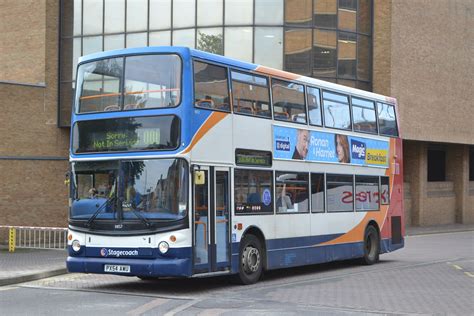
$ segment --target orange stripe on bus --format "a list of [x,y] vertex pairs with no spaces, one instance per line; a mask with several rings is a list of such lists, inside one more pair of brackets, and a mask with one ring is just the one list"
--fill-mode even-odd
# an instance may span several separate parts
[[[375,220],[381,232],[382,232],[386,219],[390,205],[380,205],[380,212],[368,212],[360,222],[353,228],[349,231],[343,235],[339,237],[334,239],[314,246],[322,246],[339,244],[346,243],[351,243],[363,241],[364,237],[365,229],[369,221]],[[394,185],[394,172],[392,162],[395,153],[396,139],[390,139],[389,151],[388,168],[385,173],[386,176],[390,176],[391,180],[390,185],[390,196],[392,196],[391,192],[392,193]]]
[[302,77],[303,76],[299,75],[280,70],[275,69],[263,66],[258,66],[255,71],[265,74],[269,75],[283,78],[291,80],[295,80]]
[[227,113],[219,112],[213,112],[210,116],[205,122],[199,129],[196,134],[192,140],[190,145],[182,152],[184,154],[189,152],[201,139],[207,132],[228,115]]

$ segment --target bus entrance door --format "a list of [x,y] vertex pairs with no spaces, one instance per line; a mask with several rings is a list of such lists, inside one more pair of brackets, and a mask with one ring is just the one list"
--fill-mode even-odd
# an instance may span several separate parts
[[230,181],[228,168],[212,167],[205,167],[201,166],[200,170],[194,176],[194,249],[194,273],[201,273],[221,271],[227,271],[230,267]]

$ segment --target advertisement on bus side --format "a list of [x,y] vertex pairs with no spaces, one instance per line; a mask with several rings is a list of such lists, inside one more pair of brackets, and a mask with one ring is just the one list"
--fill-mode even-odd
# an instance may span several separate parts
[[273,150],[275,159],[290,159],[320,162],[346,163],[355,165],[370,166],[388,167],[389,157],[389,142],[378,140],[333,133],[306,130],[280,126],[273,126]]

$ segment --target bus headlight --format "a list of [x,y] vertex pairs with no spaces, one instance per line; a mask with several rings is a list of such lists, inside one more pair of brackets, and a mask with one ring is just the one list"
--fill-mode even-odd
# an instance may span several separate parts
[[169,249],[169,244],[167,242],[163,241],[161,241],[158,245],[159,250],[161,254],[166,254]]
[[77,252],[80,251],[81,247],[80,242],[78,240],[74,240],[72,243],[72,247],[73,251]]

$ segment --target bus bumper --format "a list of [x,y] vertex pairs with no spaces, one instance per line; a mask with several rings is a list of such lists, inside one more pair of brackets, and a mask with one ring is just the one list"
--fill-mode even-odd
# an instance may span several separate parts
[[[126,259],[106,258],[82,257],[76,257],[68,256],[66,263],[67,270],[72,273],[85,273],[108,274],[115,274],[124,276],[165,277],[188,277],[192,275],[192,263],[190,258],[168,258],[146,259]],[[105,272],[105,265],[126,265],[130,266],[130,273]]]

